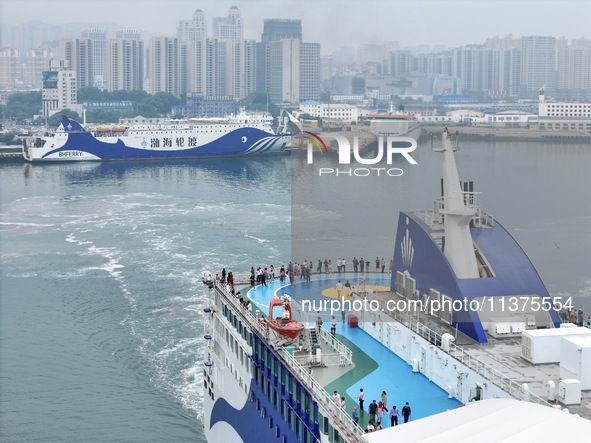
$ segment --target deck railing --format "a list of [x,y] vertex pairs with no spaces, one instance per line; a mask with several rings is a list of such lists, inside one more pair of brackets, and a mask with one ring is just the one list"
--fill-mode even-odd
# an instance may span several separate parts
[[320,335],[318,338],[325,342],[329,346],[337,352],[340,358],[338,365],[348,365],[352,364],[352,351],[335,337],[324,329],[320,327]]
[[[527,401],[546,406],[552,406],[547,401],[530,391],[524,389],[523,385],[510,378],[453,342],[449,342],[449,351],[442,350],[452,357],[477,373],[495,385],[508,394],[517,399]],[[442,336],[438,333],[419,321],[417,317],[412,317],[400,311],[387,311],[385,301],[378,299],[380,304],[381,311],[431,343],[436,346],[441,347],[442,341]]]
[[[346,443],[365,443],[365,439],[362,438],[363,430],[352,419],[345,409],[343,409],[336,405],[329,394],[320,383],[310,376],[309,370],[299,363],[286,349],[282,347],[277,350],[277,354],[282,361],[308,390],[312,394],[314,399],[322,408],[325,416],[329,418],[331,424],[344,439]],[[268,338],[268,329],[264,323],[260,323],[250,310],[245,309],[235,297],[230,294],[220,282],[214,282],[214,289],[224,298],[225,302],[231,304],[235,310],[249,326],[254,331],[258,331],[262,337]]]
[[312,395],[316,401],[322,408],[324,416],[329,418],[329,422],[339,433],[347,443],[364,443],[363,432],[362,428],[356,423],[352,419],[349,413],[334,402],[332,398],[322,385],[310,375],[308,369],[299,364],[297,360],[282,347],[278,353],[282,358],[283,362],[291,369],[293,373]]

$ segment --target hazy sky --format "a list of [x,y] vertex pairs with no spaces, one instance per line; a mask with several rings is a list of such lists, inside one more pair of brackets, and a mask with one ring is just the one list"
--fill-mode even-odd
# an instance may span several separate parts
[[211,34],[213,17],[225,16],[232,5],[238,6],[242,13],[246,37],[259,40],[264,18],[302,18],[304,41],[323,43],[323,54],[338,47],[372,41],[398,41],[404,46],[424,44],[442,44],[450,47],[471,43],[482,43],[486,37],[510,34],[515,36],[530,35],[549,35],[568,38],[591,37],[591,0],[552,1],[536,0],[283,0],[29,0],[0,0],[0,23],[18,24],[33,20],[39,20],[54,24],[63,24],[74,21],[95,22],[111,21],[122,26],[165,35],[175,35],[179,19],[190,19],[195,9],[202,9],[206,15],[208,30]]

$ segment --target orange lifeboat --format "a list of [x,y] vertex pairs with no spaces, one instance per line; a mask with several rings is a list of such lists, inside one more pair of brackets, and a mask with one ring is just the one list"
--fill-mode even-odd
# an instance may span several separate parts
[[111,127],[107,126],[100,126],[96,127],[96,132],[99,133],[106,133],[111,131]]
[[124,132],[127,128],[124,126],[119,126],[115,125],[111,127],[112,132]]
[[[292,339],[296,338],[304,328],[303,324],[293,320],[290,302],[291,302],[289,295],[285,294],[281,298],[275,297],[271,300],[269,308],[269,315],[267,319],[268,326],[280,335],[283,335]],[[276,318],[273,317],[273,309],[278,306],[282,306],[282,315]]]

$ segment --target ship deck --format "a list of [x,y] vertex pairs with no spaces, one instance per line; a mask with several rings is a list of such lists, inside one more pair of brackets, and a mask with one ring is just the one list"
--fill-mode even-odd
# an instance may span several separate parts
[[[413,418],[425,417],[458,406],[457,400],[448,400],[447,393],[419,373],[413,373],[409,365],[376,340],[359,328],[349,326],[338,317],[336,336],[339,341],[352,350],[353,364],[345,366],[313,367],[314,376],[331,396],[334,390],[345,397],[347,412],[359,404],[355,397],[362,386],[366,395],[366,408],[373,399],[379,401],[382,389],[388,393],[388,406],[396,405],[400,408],[406,401],[417,406],[413,411]],[[474,369],[478,372],[493,369],[518,385],[527,383],[529,391],[543,400],[548,398],[547,380],[560,380],[560,364],[532,364],[521,357],[521,338],[496,338],[488,336],[489,344],[479,344],[439,318],[422,312],[418,312],[406,318],[426,330],[434,332],[439,336],[447,332],[455,337],[455,344],[448,353],[466,364],[466,355],[475,364]],[[334,285],[339,280],[344,281],[348,279],[352,282],[354,290],[359,291],[359,274],[325,274],[313,277],[311,283],[298,283],[291,285],[274,281],[264,288],[260,286],[249,292],[249,297],[262,312],[266,312],[270,298],[277,292],[306,293],[309,298],[323,299],[327,293],[334,290]],[[383,289],[390,281],[390,274],[367,273],[365,282],[370,295],[381,302],[401,296]],[[586,418],[591,418],[591,391],[583,391],[581,405],[568,405],[568,411]],[[330,328],[330,315],[325,315],[323,327],[327,332]],[[360,415],[360,424],[365,425],[368,413]],[[431,386],[422,387],[421,382]],[[330,352],[327,348],[322,352]],[[384,321],[390,320],[385,316]]]
[[[336,365],[324,367],[312,366],[313,376],[331,396],[334,391],[345,397],[346,409],[349,415],[356,406],[360,415],[359,424],[364,427],[368,419],[368,407],[372,400],[380,401],[382,391],[388,392],[388,408],[397,404],[399,411],[406,401],[415,406],[413,413],[413,419],[425,417],[458,407],[462,404],[455,399],[450,399],[445,391],[419,373],[414,373],[408,364],[360,328],[349,326],[347,322],[343,322],[340,314],[337,321],[336,338],[351,350],[353,365]],[[309,298],[323,298],[323,293],[334,291],[334,286],[339,280],[346,281],[347,277],[353,282],[354,288],[359,276],[352,274],[325,274],[313,277],[310,283],[285,284],[275,280],[264,287],[258,286],[247,293],[253,304],[253,312],[267,313],[269,301],[275,294],[279,295],[287,292],[300,294],[302,290]],[[389,284],[390,274],[369,274],[366,281],[373,288],[377,283],[382,287]],[[356,397],[361,387],[365,391],[365,412],[361,413]],[[328,332],[331,326],[331,316],[325,313],[323,317],[323,329]],[[319,340],[322,352],[328,354],[332,350]],[[304,357],[309,353],[295,350],[294,357]],[[389,427],[389,420],[383,420],[383,427]],[[307,319],[315,319],[315,313]],[[312,322],[306,322],[312,328]]]
[[[487,334],[489,343],[485,344],[478,343],[439,318],[422,312],[417,312],[413,318],[417,322],[440,335],[448,333],[455,337],[455,344],[462,350],[474,357],[478,361],[494,369],[519,384],[527,383],[529,391],[543,399],[547,399],[549,390],[545,383],[550,380],[556,381],[560,379],[560,367],[558,363],[544,364],[533,364],[521,357],[521,337],[496,338]],[[569,412],[591,419],[591,391],[583,391],[581,405],[568,405]],[[382,302],[391,299],[402,299],[399,295],[390,291],[382,291],[373,295]],[[451,347],[449,352],[451,356],[461,359]],[[558,389],[558,382],[555,387]],[[555,405],[555,402],[548,402]]]

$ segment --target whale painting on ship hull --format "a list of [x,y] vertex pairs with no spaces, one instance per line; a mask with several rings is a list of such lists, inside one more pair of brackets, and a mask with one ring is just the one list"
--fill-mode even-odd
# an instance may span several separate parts
[[50,137],[41,138],[43,145],[38,147],[27,146],[23,148],[24,159],[33,162],[44,161],[105,161],[155,159],[176,159],[224,156],[257,155],[283,151],[291,139],[291,134],[276,134],[254,127],[234,125],[235,129],[228,125],[212,125],[211,128],[226,127],[218,130],[204,130],[201,126],[193,130],[188,129],[151,131],[133,131],[129,135],[95,136],[83,128],[79,123],[64,116],[61,123],[63,130]]

